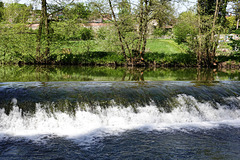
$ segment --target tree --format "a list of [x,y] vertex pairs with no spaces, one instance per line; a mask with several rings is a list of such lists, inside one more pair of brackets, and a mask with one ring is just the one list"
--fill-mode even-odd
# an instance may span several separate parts
[[0,23],[3,19],[4,9],[4,3],[2,2],[0,2]]
[[229,32],[231,32],[231,31],[236,29],[238,26],[237,25],[236,16],[231,15],[231,16],[226,17],[226,21],[227,25],[226,25],[228,29]]
[[161,28],[165,26],[166,25],[173,25],[175,21],[175,18],[174,13],[175,9],[171,3],[172,2],[164,0],[158,1],[160,0],[155,0],[153,6],[152,4],[153,10],[152,8],[153,12],[153,16],[152,18],[156,20],[158,23],[158,28]]
[[175,40],[178,44],[183,43],[188,43],[191,47],[194,37],[198,36],[197,35],[197,14],[192,11],[188,11],[181,13],[178,18],[177,21],[176,25],[175,25],[173,30],[175,38]]
[[88,19],[91,13],[91,12],[88,6],[83,3],[72,3],[68,5],[67,5],[63,11],[63,17],[68,20],[76,20],[80,21]]
[[236,29],[240,28],[239,27],[240,12],[240,1],[238,0],[231,0],[232,4],[232,12],[231,12],[234,16],[235,14],[236,22]]
[[[39,27],[37,35],[36,57],[37,64],[38,63],[48,63],[48,60],[50,52],[50,47],[51,39],[50,30],[54,31],[51,29],[50,28],[50,23],[51,21],[55,21],[55,19],[50,19],[50,14],[53,18],[53,15],[59,12],[62,12],[64,8],[68,5],[67,2],[69,1],[65,1],[64,3],[60,1],[56,1],[57,5],[54,5],[48,4],[46,0],[41,0],[41,13]],[[45,49],[42,49],[44,45]],[[72,3],[72,2],[73,1],[69,2]],[[42,51],[43,50],[45,51]]]
[[32,9],[31,6],[26,6],[25,4],[13,3],[5,3],[4,12],[4,19],[9,22],[12,23],[26,23],[29,17],[30,13]]
[[146,47],[149,28],[149,23],[153,20],[158,18],[160,22],[160,13],[166,13],[162,6],[166,7],[167,2],[163,0],[140,0],[135,8],[132,6],[132,2],[128,0],[122,0],[117,2],[110,0],[108,0],[108,5],[112,15],[115,28],[116,28],[120,46],[121,46],[121,51],[125,58],[127,63],[131,63],[133,65],[145,65],[144,59],[144,55],[146,51]]
[[214,61],[218,44],[219,35],[226,22],[226,17],[225,19],[226,14],[227,0],[198,0],[197,12],[198,14],[198,35],[196,39],[197,40],[196,44],[197,44],[195,51],[197,54],[197,58],[198,66],[205,67],[211,67],[213,66],[215,62]]
[[[37,40],[36,53],[36,57],[37,63],[43,63],[43,61],[44,59],[46,64],[47,63],[47,59],[50,51],[49,47],[50,47],[49,27],[49,24],[47,10],[47,4],[46,0],[42,0],[41,3],[41,8],[42,6],[41,12],[41,16],[40,20],[39,27],[37,35]],[[41,53],[41,49],[43,41],[46,43],[45,48],[44,54]],[[43,57],[44,56],[46,57]]]

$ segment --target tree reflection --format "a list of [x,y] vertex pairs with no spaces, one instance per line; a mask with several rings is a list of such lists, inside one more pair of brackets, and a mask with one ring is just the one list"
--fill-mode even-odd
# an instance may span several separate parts
[[228,80],[232,80],[236,81],[240,80],[240,71],[238,70],[230,71],[226,70],[208,69],[186,68],[135,68],[119,67],[115,68],[111,67],[92,67],[70,66],[32,66],[26,65],[21,67],[17,66],[0,66],[0,82],[20,82],[39,81],[43,82],[56,81],[191,81],[195,83],[211,83],[215,81]]
[[144,70],[146,69],[142,68],[143,69],[135,68],[128,68],[123,75],[122,80],[123,81],[144,81]]

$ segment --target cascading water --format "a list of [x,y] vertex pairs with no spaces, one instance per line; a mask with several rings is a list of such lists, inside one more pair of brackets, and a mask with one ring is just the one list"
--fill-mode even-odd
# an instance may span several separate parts
[[157,159],[239,159],[240,141],[240,83],[237,81],[223,81],[207,83],[196,83],[188,81],[168,81],[126,82],[84,82],[73,81],[69,82],[0,82],[0,159],[128,159],[142,159],[146,158]]
[[[173,107],[170,112],[162,111],[154,103],[141,107],[125,107],[117,105],[113,103],[108,107],[95,106],[94,109],[88,106],[83,109],[79,106],[68,106],[71,107],[75,107],[74,113],[57,110],[51,110],[49,105],[36,104],[35,113],[29,114],[30,113],[25,113],[18,107],[14,105],[8,115],[6,114],[4,109],[0,109],[1,133],[2,134],[17,136],[27,136],[53,134],[60,136],[66,136],[70,137],[79,136],[87,136],[91,133],[91,136],[97,136],[101,132],[110,134],[114,134],[125,131],[134,129],[147,130],[160,130],[186,128],[184,127],[208,128],[217,127],[223,124],[236,127],[240,127],[240,109],[236,106],[229,108],[229,106],[217,104],[213,106],[210,102],[199,102],[194,97],[183,94],[173,98],[173,102],[169,102],[170,107]],[[229,97],[225,100],[240,104],[240,97]]]

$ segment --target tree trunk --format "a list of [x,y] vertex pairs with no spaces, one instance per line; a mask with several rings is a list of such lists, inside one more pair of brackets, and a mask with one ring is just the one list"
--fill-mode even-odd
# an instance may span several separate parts
[[216,34],[215,30],[216,22],[218,16],[219,6],[219,0],[216,0],[216,3],[214,17],[212,27],[211,39],[210,44],[212,45],[208,48],[210,48],[209,53],[209,63],[211,63],[207,65],[212,66],[213,66],[214,60],[216,53],[215,54],[217,45],[215,38],[214,40],[215,33]]
[[111,11],[114,19],[114,24],[117,29],[119,41],[120,41],[121,45],[122,54],[123,54],[126,61],[127,63],[127,56],[125,51],[124,44],[122,37],[121,32],[117,23],[116,16],[115,15],[111,1],[112,0],[108,0]]
[[[141,58],[142,60],[145,53],[147,38],[148,23],[148,17],[149,11],[148,7],[149,3],[148,5],[148,0],[145,0],[145,10],[144,17],[144,21],[143,26],[144,26],[143,30],[144,28],[143,35],[143,43],[141,53]],[[150,4],[150,1],[149,2]]]
[[[39,27],[37,35],[37,39],[36,54],[36,59],[37,63],[40,63],[41,59],[42,59],[41,54],[41,44],[42,46],[41,41],[42,34],[43,22],[43,13],[44,15],[43,10],[42,8],[41,12],[41,16],[40,20]],[[42,7],[44,3],[43,2],[42,0]]]
[[144,12],[143,14],[144,10],[143,5],[143,0],[141,0],[140,3],[140,8],[139,23],[139,36],[138,49],[139,55],[141,51],[141,50],[143,35],[143,18]]
[[[44,38],[46,41],[45,55],[44,60],[45,58],[45,63],[47,63],[47,58],[49,54],[50,39],[49,38],[49,27],[48,22],[47,9],[47,5],[46,0],[42,0],[41,18],[40,20],[39,27],[37,35],[37,40],[36,53],[36,57],[37,63],[42,63],[43,61],[43,56],[41,52],[42,42],[42,36],[44,33]],[[43,34],[43,29],[45,29],[45,31]]]
[[237,20],[237,24],[236,29],[240,28],[239,27],[239,17]]
[[[219,13],[219,0],[216,0],[215,9],[212,22],[208,23],[206,23],[207,18],[206,20],[205,8],[203,8],[200,6],[201,4],[198,0],[198,23],[199,27],[198,39],[197,58],[197,63],[199,67],[212,67],[214,64],[214,59],[216,54],[216,50],[218,43],[218,37],[216,37],[217,29],[216,31],[216,26]],[[208,15],[209,17],[208,16],[209,20],[211,18],[210,16],[212,15]]]
[[48,56],[50,51],[49,46],[50,46],[49,31],[48,15],[47,14],[47,5],[46,0],[42,0],[42,6],[43,16],[45,28],[45,38],[46,42],[45,53],[45,63],[47,63]]
[[200,13],[201,15],[200,10],[201,10],[199,2],[198,3],[198,33],[199,31],[198,36],[198,42],[197,57],[197,64],[199,68],[202,64],[202,57],[201,59],[202,55],[202,40],[201,27],[202,29],[201,24],[201,17]]

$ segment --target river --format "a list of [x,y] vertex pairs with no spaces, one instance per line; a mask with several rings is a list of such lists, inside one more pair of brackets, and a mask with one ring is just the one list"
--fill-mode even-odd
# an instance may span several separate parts
[[216,70],[180,69],[168,69],[164,68],[152,69],[113,68],[101,67],[58,66],[1,66],[0,71],[0,159],[18,160],[23,159],[113,159],[240,159],[240,71],[224,70],[220,71]]

